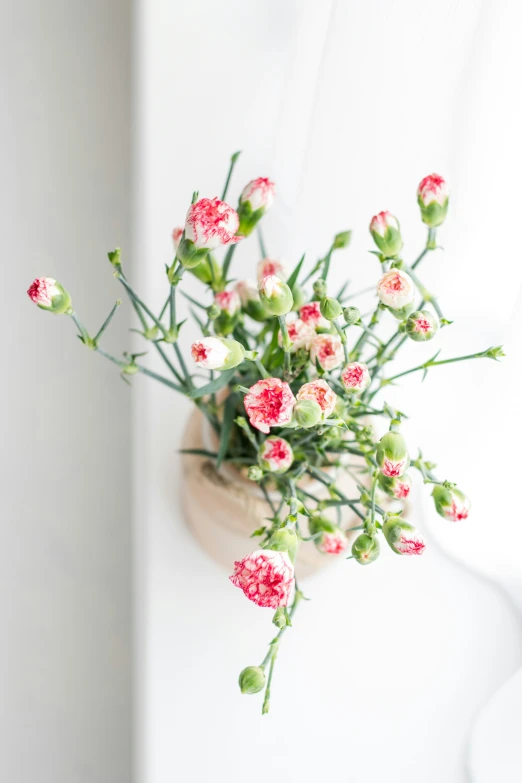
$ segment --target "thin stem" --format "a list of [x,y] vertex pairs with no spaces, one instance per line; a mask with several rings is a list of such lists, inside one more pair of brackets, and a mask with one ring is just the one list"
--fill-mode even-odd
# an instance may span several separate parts
[[279,324],[282,336],[282,345],[284,353],[284,379],[288,380],[291,370],[291,359],[290,348],[292,344],[288,334],[288,329],[285,316],[278,316]]
[[227,252],[223,263],[222,276],[224,281],[226,281],[228,276],[228,272],[237,244],[232,244],[229,248]]
[[410,276],[413,281],[417,287],[423,298],[426,302],[430,302],[435,310],[439,318],[442,319],[443,315],[442,311],[438,303],[436,298],[429,292],[416,275],[413,271],[413,267],[409,267],[406,265],[404,265],[405,270]]
[[[261,665],[261,668],[265,668],[270,660],[270,667],[263,703],[262,714],[268,713],[271,687],[273,672],[278,651],[280,641],[288,626],[284,625],[270,644],[270,648]],[[296,584],[296,588],[293,602],[288,614],[291,620],[292,619],[299,603],[304,596]]]
[[95,344],[99,339],[110,323],[116,312],[118,308],[121,304],[121,300],[117,300],[103,324],[94,338]]
[[489,355],[489,350],[487,351],[458,357],[454,357],[449,359],[437,361],[430,360],[418,366],[397,374],[388,379],[384,379],[381,383],[381,387],[387,385],[397,379],[412,373],[422,370],[426,370],[431,367],[454,363],[473,359],[486,358],[496,358]]
[[271,377],[270,373],[267,371],[262,362],[260,358],[256,357],[254,360],[254,362],[259,371],[262,378],[267,379]]
[[[147,306],[142,301],[137,295],[132,288],[122,273],[119,273],[118,278],[128,292],[132,301],[137,305],[139,305],[139,308],[135,307],[137,314],[140,308],[144,310],[164,335],[165,333],[165,329],[161,323]],[[144,328],[148,328],[144,319],[140,316]]]
[[222,201],[224,201],[226,197],[233,172],[237,161],[241,153],[238,151],[231,156],[229,168],[227,176],[221,198]]
[[73,310],[69,314],[79,331],[85,343],[90,343],[90,337],[86,328],[80,320],[77,315]]
[[342,327],[339,324],[337,320],[333,320],[333,324],[341,340],[344,352],[345,362],[348,363],[349,359],[346,334]]
[[264,240],[262,229],[259,223],[256,228],[257,236],[261,254],[261,257],[264,259],[268,257],[266,246]]

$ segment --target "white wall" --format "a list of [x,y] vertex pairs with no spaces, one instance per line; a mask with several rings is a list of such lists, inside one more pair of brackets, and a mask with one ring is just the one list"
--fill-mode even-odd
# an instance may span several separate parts
[[[130,393],[113,369],[81,347],[69,319],[38,311],[24,293],[35,275],[58,277],[71,292],[75,306],[88,325],[97,328],[119,293],[104,254],[116,244],[129,245],[130,127],[130,3],[125,0],[82,2],[78,0],[21,1],[16,3],[3,2],[0,35],[0,122],[3,304],[1,409],[2,413],[0,591],[1,638],[0,643],[0,780],[27,783],[128,783],[131,779],[131,506],[129,497]],[[125,344],[129,313],[122,308],[108,343],[114,347]]]

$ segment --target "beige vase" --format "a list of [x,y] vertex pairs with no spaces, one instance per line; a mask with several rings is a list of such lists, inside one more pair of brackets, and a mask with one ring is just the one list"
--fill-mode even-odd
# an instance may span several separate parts
[[[250,538],[253,531],[266,523],[266,518],[272,516],[270,507],[258,486],[241,475],[236,469],[226,465],[217,470],[213,460],[205,456],[183,454],[183,506],[186,520],[195,537],[211,557],[232,572],[234,562],[256,547],[255,539]],[[189,449],[215,450],[208,422],[197,408],[190,417],[185,433],[183,447]],[[296,564],[296,572],[299,577],[306,577],[344,555],[337,556],[320,553],[312,542],[303,542],[299,549]],[[357,497],[356,481],[343,470],[337,480],[338,487],[348,497]],[[360,520],[349,508],[343,505],[341,526],[345,529],[359,525]],[[322,499],[328,498],[328,491],[322,483],[311,480],[305,484],[307,491]],[[335,510],[329,509],[326,513],[333,521],[337,521]],[[350,543],[358,533],[352,531],[348,534]],[[305,525],[301,525],[302,532],[309,533]],[[273,499],[278,502],[278,494],[274,492]]]

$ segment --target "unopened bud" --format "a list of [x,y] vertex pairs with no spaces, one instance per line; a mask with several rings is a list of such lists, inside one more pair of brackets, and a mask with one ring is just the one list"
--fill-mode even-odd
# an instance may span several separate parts
[[221,337],[217,337],[209,336],[193,343],[191,347],[191,354],[194,361],[204,369],[221,371],[231,369],[239,365],[244,360],[244,348],[240,343],[234,340]]
[[405,473],[399,477],[389,477],[380,472],[378,473],[378,481],[381,488],[388,496],[400,500],[404,500],[409,496],[412,486],[412,482],[410,476]]
[[465,494],[455,487],[449,487],[445,484],[435,486],[432,493],[435,503],[436,509],[440,516],[450,521],[455,522],[467,519],[470,507],[470,502]]
[[335,524],[325,517],[319,516],[309,518],[309,529],[312,536],[314,536],[314,542],[318,550],[326,554],[340,554],[345,551],[348,545],[348,540],[345,534],[339,526]]
[[248,479],[256,482],[260,481],[263,477],[263,472],[259,466],[253,465],[248,468],[247,475]]
[[403,244],[398,220],[388,211],[383,211],[373,217],[370,224],[370,231],[377,246],[383,255],[388,258],[396,256],[402,248]]
[[321,422],[322,418],[322,409],[317,401],[309,399],[304,399],[297,401],[294,407],[293,414],[295,420],[300,427],[307,428],[311,428]]
[[325,297],[321,300],[320,307],[321,315],[329,321],[334,321],[339,318],[342,312],[342,307],[338,300],[334,298],[330,297]]
[[423,222],[430,227],[437,227],[443,223],[447,214],[449,198],[449,189],[443,177],[437,174],[432,174],[424,178],[419,185],[417,193],[419,205]]
[[259,448],[258,458],[260,466],[263,470],[269,471],[275,473],[284,473],[291,467],[294,458],[292,449],[288,441],[280,437],[274,436],[269,436]]
[[258,666],[248,666],[239,674],[239,686],[242,694],[253,694],[258,693],[264,689],[266,680],[264,670]]
[[313,290],[315,295],[321,299],[325,298],[327,291],[327,285],[326,281],[319,277],[313,284]]
[[221,312],[221,308],[215,303],[213,303],[206,308],[206,312],[208,317],[210,320],[214,320],[219,316]]
[[241,194],[239,203],[238,212],[240,223],[238,233],[244,236],[248,236],[265,213],[272,206],[275,195],[275,184],[267,178],[261,177],[248,183]]
[[259,294],[262,303],[270,314],[274,316],[279,316],[287,314],[293,308],[293,298],[291,290],[287,284],[275,276],[268,276],[263,279],[259,286]]
[[439,320],[434,314],[427,310],[412,312],[401,326],[401,330],[405,332],[413,341],[420,342],[432,340],[439,328]]
[[409,466],[410,460],[405,439],[399,432],[390,431],[383,436],[379,442],[376,453],[377,462],[383,475],[387,477],[398,477],[402,476]]
[[348,307],[343,310],[343,315],[344,319],[347,324],[352,325],[356,323],[360,320],[360,311],[357,307]]
[[272,621],[277,628],[281,629],[287,626],[291,626],[291,622],[286,607],[281,606],[275,611]]
[[424,552],[425,544],[423,537],[415,528],[406,522],[399,516],[394,516],[389,517],[383,526],[382,531],[390,547],[395,553],[405,555],[420,555]]
[[346,248],[350,244],[351,238],[351,230],[338,233],[334,238],[333,245],[333,249],[339,249]]
[[380,551],[380,547],[378,539],[367,534],[365,533],[359,535],[353,543],[351,553],[356,562],[362,565],[366,565],[372,563],[378,558]]
[[70,295],[59,282],[52,278],[47,277],[35,279],[29,288],[27,293],[31,300],[40,308],[56,314],[63,314],[68,312],[72,312],[72,305]]

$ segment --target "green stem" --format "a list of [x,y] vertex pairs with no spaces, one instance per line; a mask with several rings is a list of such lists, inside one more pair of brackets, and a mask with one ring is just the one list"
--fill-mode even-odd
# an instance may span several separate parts
[[[135,306],[135,310],[139,315],[139,308],[145,311],[161,332],[165,335],[165,328],[148,307],[141,300],[134,291],[124,276],[120,271],[118,278],[125,288]],[[141,314],[140,319],[145,329],[149,328],[148,327]],[[140,308],[136,307],[137,304]]]
[[262,259],[264,259],[268,257],[266,246],[264,240],[262,229],[259,223],[256,228],[257,235]]
[[397,374],[388,379],[384,379],[381,383],[381,388],[399,378],[421,370],[426,370],[431,367],[454,363],[473,359],[486,358],[496,358],[488,353],[491,349],[486,350],[488,351],[481,352],[474,354],[451,358],[449,359],[437,361],[430,360],[418,366]]
[[232,244],[229,248],[227,252],[223,263],[222,276],[224,281],[227,281],[229,268],[233,258],[237,244]]
[[[269,706],[272,680],[274,668],[280,641],[288,626],[284,626],[278,633],[270,644],[270,648],[261,665],[261,668],[265,668],[270,660],[270,667],[263,703],[262,714],[267,714],[269,710]],[[288,614],[291,620],[292,619],[299,603],[304,596],[298,588],[296,583],[294,599]]]
[[110,323],[116,312],[118,308],[121,304],[121,300],[117,300],[103,324],[94,338],[94,343],[98,342],[99,339]]
[[278,316],[278,319],[282,337],[282,346],[284,353],[284,379],[288,380],[290,375],[291,367],[291,359],[290,348],[292,344],[288,334],[288,329],[285,316]]
[[339,324],[337,320],[333,320],[333,324],[341,340],[344,352],[345,362],[348,363],[349,359],[346,334],[345,332]]
[[229,168],[227,176],[221,198],[222,201],[224,201],[226,197],[233,172],[237,161],[241,153],[238,151],[231,156]]
[[267,371],[262,362],[257,356],[254,361],[255,364],[259,371],[262,378],[267,379],[271,377],[270,373]]
[[80,320],[77,315],[73,310],[69,314],[79,331],[86,345],[90,345],[91,339],[86,328]]

